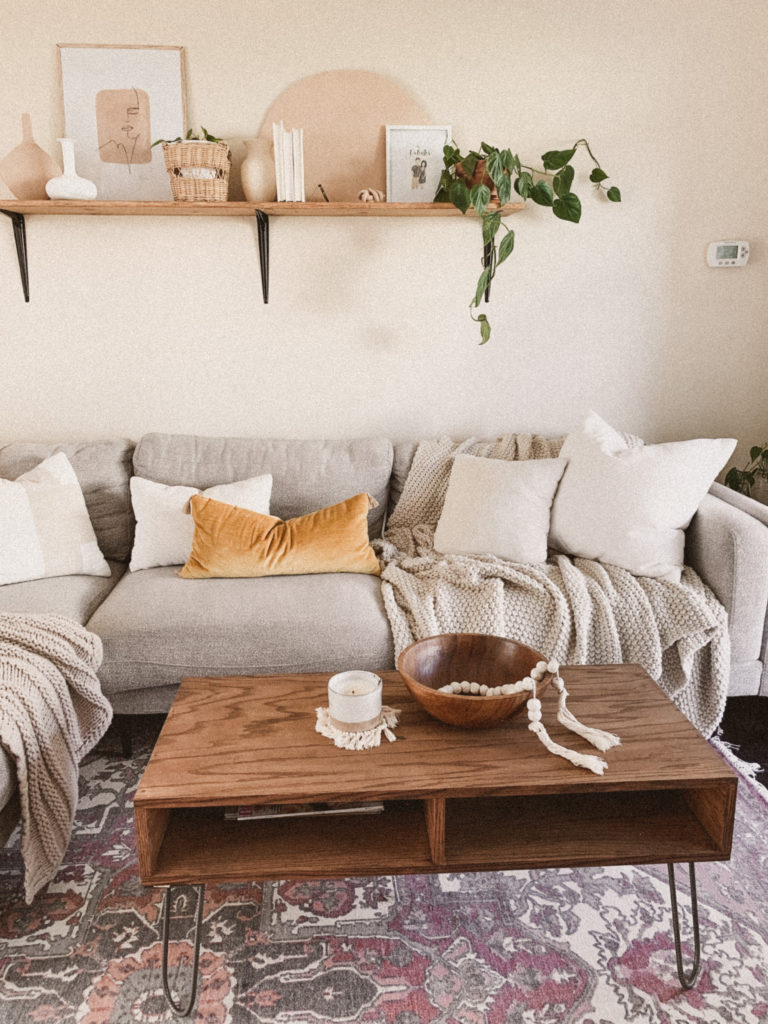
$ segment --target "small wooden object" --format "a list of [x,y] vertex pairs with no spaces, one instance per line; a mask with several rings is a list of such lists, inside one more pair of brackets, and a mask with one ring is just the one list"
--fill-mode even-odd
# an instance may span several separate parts
[[[520,711],[531,696],[531,692],[508,695],[480,696],[440,692],[438,688],[455,681],[460,682],[465,680],[493,687],[517,682],[527,676],[539,661],[548,661],[547,657],[527,646],[506,638],[480,634],[443,634],[418,641],[401,652],[397,662],[397,668],[411,694],[430,715],[445,723],[466,728],[484,728],[495,725]],[[554,677],[548,672],[537,685],[537,697]]]

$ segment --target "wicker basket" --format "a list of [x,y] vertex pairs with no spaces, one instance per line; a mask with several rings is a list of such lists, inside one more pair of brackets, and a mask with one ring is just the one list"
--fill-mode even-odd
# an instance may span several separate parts
[[190,141],[163,143],[163,152],[174,201],[201,202],[227,200],[231,161],[231,155],[227,142]]

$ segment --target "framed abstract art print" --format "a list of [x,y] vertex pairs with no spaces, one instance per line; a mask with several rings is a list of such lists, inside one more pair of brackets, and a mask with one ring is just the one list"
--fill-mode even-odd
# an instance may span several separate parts
[[96,183],[98,198],[106,200],[171,200],[172,196],[161,147],[152,148],[153,141],[183,136],[185,128],[185,90],[182,47],[152,46],[58,44],[65,122],[65,136],[74,140],[78,174]]

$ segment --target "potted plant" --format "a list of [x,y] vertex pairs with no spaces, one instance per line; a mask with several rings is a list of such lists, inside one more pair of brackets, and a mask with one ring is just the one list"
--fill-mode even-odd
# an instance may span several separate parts
[[[725,476],[724,482],[726,486],[738,492],[765,502],[768,483],[768,442],[761,446],[757,445],[750,448],[750,460],[743,470],[733,466]],[[752,495],[753,486],[759,493]]]
[[188,129],[185,137],[168,140],[158,139],[151,146],[162,145],[164,158],[169,177],[174,200],[185,201],[227,201],[231,160],[231,154],[227,143],[201,127],[199,134]]
[[[523,200],[530,199],[539,205],[551,208],[555,216],[562,220],[578,223],[581,216],[581,200],[572,190],[574,171],[571,161],[580,148],[584,148],[595,165],[589,176],[596,189],[604,192],[611,202],[621,202],[620,189],[605,184],[609,176],[601,167],[585,139],[580,139],[568,150],[549,150],[541,156],[543,166],[541,170],[522,164],[520,158],[508,148],[502,149],[483,142],[479,151],[471,150],[465,155],[453,144],[444,148],[444,165],[434,202],[450,202],[464,214],[472,207],[481,220],[484,249],[483,270],[478,280],[475,294],[470,304],[470,316],[480,324],[482,345],[490,339],[491,328],[486,314],[474,314],[484,295],[488,301],[490,285],[499,264],[507,258],[514,248],[515,234],[502,220],[502,209],[513,197],[513,192]],[[500,227],[505,232],[498,245],[496,240]]]

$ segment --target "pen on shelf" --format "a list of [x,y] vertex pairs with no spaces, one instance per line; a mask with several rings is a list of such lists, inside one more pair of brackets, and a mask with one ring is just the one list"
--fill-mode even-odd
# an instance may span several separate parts
[[322,185],[323,184],[318,184],[318,187],[322,195],[325,202],[330,202],[330,201]]

